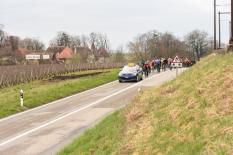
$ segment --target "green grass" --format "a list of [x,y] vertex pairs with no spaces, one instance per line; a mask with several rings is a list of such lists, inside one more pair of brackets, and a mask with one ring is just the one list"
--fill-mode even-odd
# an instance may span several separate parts
[[92,154],[101,155],[108,155],[116,150],[120,147],[120,139],[122,138],[123,134],[124,128],[123,128],[126,121],[124,117],[121,112],[116,112],[102,121],[102,122],[92,129],[88,130],[85,134],[78,139],[74,141],[71,145],[66,148],[59,153],[57,154],[62,155],[70,154],[75,155],[94,155]]
[[[116,118],[116,114],[110,116],[96,127],[90,130],[65,149],[61,154],[148,154],[162,154],[172,155],[174,154],[185,155],[210,154],[208,155],[229,154],[233,154],[233,54],[221,55],[215,55],[214,54],[205,58],[199,63],[189,70],[184,73],[176,79],[163,85],[162,87],[153,89],[136,98],[131,105],[118,113],[117,117],[119,117],[126,122],[112,120],[112,122],[106,123],[106,120],[110,120]],[[113,139],[116,135],[117,142]],[[104,134],[110,134],[107,138]],[[114,128],[113,130],[107,130]]]
[[[61,81],[54,81],[52,82],[48,80],[35,81],[6,88],[0,89],[0,118],[2,118],[19,112],[45,104],[55,100],[59,99],[90,89],[109,82],[116,80],[118,71],[117,68],[113,70],[109,70],[110,72],[105,73],[95,76],[85,77],[78,79],[69,80]],[[25,99],[24,102],[24,108],[20,107],[19,100],[19,89],[23,89],[25,93],[24,94]],[[85,72],[73,73],[76,75],[98,72],[100,71],[83,71]]]

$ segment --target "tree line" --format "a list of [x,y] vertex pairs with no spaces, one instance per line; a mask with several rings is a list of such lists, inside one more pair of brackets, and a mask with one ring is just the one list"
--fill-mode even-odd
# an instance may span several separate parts
[[181,57],[186,57],[193,60],[200,60],[200,58],[212,50],[213,50],[213,42],[209,35],[205,31],[195,30],[187,34],[181,39],[178,38],[171,33],[167,32],[163,33],[153,30],[146,33],[140,34],[137,36],[128,44],[128,48],[131,54],[131,59],[135,61],[142,60],[148,60],[152,58],[158,57],[161,58],[161,57],[168,58],[174,58],[177,54]]
[[89,57],[90,60],[90,56],[93,56],[93,61],[97,61],[100,57],[108,57],[109,55],[110,47],[110,43],[106,34],[99,33],[93,32],[88,35],[70,35],[69,33],[62,31],[60,32],[58,32],[56,36],[50,41],[49,49],[54,52],[54,50],[55,52],[57,47],[68,47],[72,49],[73,51],[78,52],[78,53],[80,57],[80,61],[86,60],[84,61],[85,63]]
[[4,46],[9,46],[11,49],[11,51],[15,51],[20,48],[24,48],[30,51],[35,52],[43,52],[50,48],[50,52],[57,52],[58,47],[70,47],[73,51],[80,50],[83,52],[79,56],[79,61],[86,60],[90,58],[89,56],[92,55],[94,60],[98,60],[99,57],[108,57],[109,61],[120,62],[134,61],[135,62],[142,59],[147,60],[152,59],[156,57],[172,58],[176,55],[183,57],[187,57],[193,60],[199,60],[203,56],[213,49],[213,41],[208,33],[204,32],[206,31],[195,30],[187,34],[181,39],[177,37],[171,33],[167,32],[163,33],[156,30],[153,30],[142,34],[138,34],[135,38],[126,45],[128,46],[121,46],[115,50],[111,50],[110,42],[106,34],[93,32],[88,35],[73,35],[63,31],[58,32],[56,36],[51,40],[48,48],[46,50],[44,43],[38,39],[32,38],[26,38],[22,39],[17,36],[10,36],[5,32],[0,28],[0,52],[3,52]]

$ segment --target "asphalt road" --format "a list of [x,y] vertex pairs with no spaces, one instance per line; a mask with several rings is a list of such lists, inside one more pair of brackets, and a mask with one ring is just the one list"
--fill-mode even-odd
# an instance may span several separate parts
[[[139,87],[143,90],[158,86],[176,77],[176,72],[173,70],[160,73],[161,74],[154,74],[139,83],[120,83],[116,81],[96,88],[91,90],[68,97],[28,111],[14,115],[10,117],[0,120],[0,154],[9,155],[31,155],[38,154],[49,155],[54,154],[68,144],[75,138],[81,134],[87,129],[92,127],[106,116],[130,103],[130,102],[138,93]],[[179,72],[182,72],[186,69],[180,69]]]

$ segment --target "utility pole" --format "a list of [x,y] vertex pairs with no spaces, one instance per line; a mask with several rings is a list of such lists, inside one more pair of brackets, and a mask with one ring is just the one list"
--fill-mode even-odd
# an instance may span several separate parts
[[[218,49],[215,47],[217,47],[216,44],[216,0],[214,0],[214,50]],[[233,1],[233,0],[230,0],[232,1]],[[232,39],[232,41],[233,41],[233,40]]]
[[230,30],[230,34],[229,45],[227,49],[227,52],[233,51],[233,23],[232,25],[233,19],[233,0],[231,0],[231,21]]
[[[230,37],[231,35],[230,39],[229,44],[230,42],[230,46],[231,48],[229,49],[232,49],[233,43],[233,24],[231,24],[231,33]],[[231,23],[233,22],[233,0],[231,0]]]
[[231,38],[231,20],[229,23],[229,38]]
[[221,12],[219,10],[218,14],[219,22],[219,50],[221,47]]

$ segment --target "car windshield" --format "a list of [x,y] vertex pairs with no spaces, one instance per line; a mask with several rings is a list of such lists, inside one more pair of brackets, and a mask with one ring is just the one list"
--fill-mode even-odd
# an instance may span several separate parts
[[125,66],[122,71],[125,73],[136,73],[137,71],[137,66],[132,67],[126,66]]

